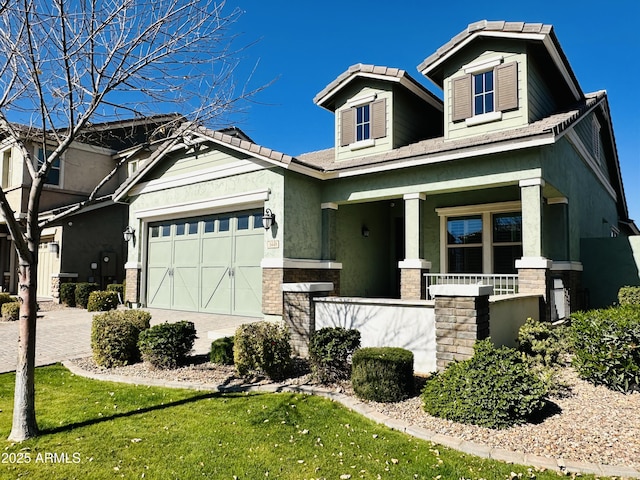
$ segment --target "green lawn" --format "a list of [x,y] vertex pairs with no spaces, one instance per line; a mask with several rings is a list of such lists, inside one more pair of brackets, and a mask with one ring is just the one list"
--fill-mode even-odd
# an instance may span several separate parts
[[[297,394],[214,394],[186,390],[155,388],[95,381],[75,376],[61,366],[38,368],[36,376],[38,421],[42,433],[39,438],[15,445],[6,442],[0,467],[0,478],[59,479],[189,479],[202,478],[225,479],[258,479],[271,478],[294,479],[360,479],[510,479],[512,471],[524,478],[559,478],[555,472],[544,472],[469,456],[396,432],[372,422],[331,401],[322,398]],[[10,431],[14,374],[2,374],[0,378],[0,436],[7,437]]]

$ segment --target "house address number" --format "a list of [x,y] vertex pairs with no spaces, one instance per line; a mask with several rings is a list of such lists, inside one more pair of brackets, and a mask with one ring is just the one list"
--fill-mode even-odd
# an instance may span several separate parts
[[270,249],[275,249],[279,248],[279,240],[268,240],[267,243],[267,248]]

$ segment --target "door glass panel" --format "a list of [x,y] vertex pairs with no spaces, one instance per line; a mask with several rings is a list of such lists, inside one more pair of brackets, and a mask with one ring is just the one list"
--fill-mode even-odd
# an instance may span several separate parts
[[198,222],[192,222],[187,224],[188,226],[188,228],[187,233],[190,235],[194,235],[198,233]]
[[166,237],[170,236],[170,233],[171,225],[169,224],[165,225],[162,225],[161,228],[161,235],[159,236]]
[[230,221],[229,217],[221,217],[219,220],[219,226],[218,231],[220,232],[224,232],[229,231],[230,225]]
[[238,230],[248,230],[249,228],[249,223],[250,215],[246,214],[242,214],[244,215],[239,215],[237,218],[237,225]]
[[204,222],[204,233],[210,233],[214,232],[214,229],[215,223],[213,219],[206,219]]
[[262,221],[262,215],[255,214],[257,215],[253,215],[253,227],[254,229],[258,229],[263,228]]
[[180,236],[185,234],[185,223],[180,223],[176,224],[176,235]]
[[151,232],[151,237],[159,237],[160,230],[158,226],[154,226],[150,228]]

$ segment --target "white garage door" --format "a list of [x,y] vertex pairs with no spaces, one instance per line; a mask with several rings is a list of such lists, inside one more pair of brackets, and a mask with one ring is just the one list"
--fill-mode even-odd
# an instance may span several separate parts
[[192,218],[186,218],[150,224],[148,234],[147,265],[147,303],[149,307],[257,317],[261,316],[262,274],[260,263],[263,257],[264,231],[262,227],[262,210],[252,210]]

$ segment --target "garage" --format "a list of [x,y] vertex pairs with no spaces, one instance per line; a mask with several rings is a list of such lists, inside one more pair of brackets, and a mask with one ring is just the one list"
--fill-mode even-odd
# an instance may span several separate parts
[[150,223],[148,229],[146,298],[148,307],[232,315],[262,317],[262,273],[260,264],[263,257],[264,231],[262,224],[262,209],[226,213]]

